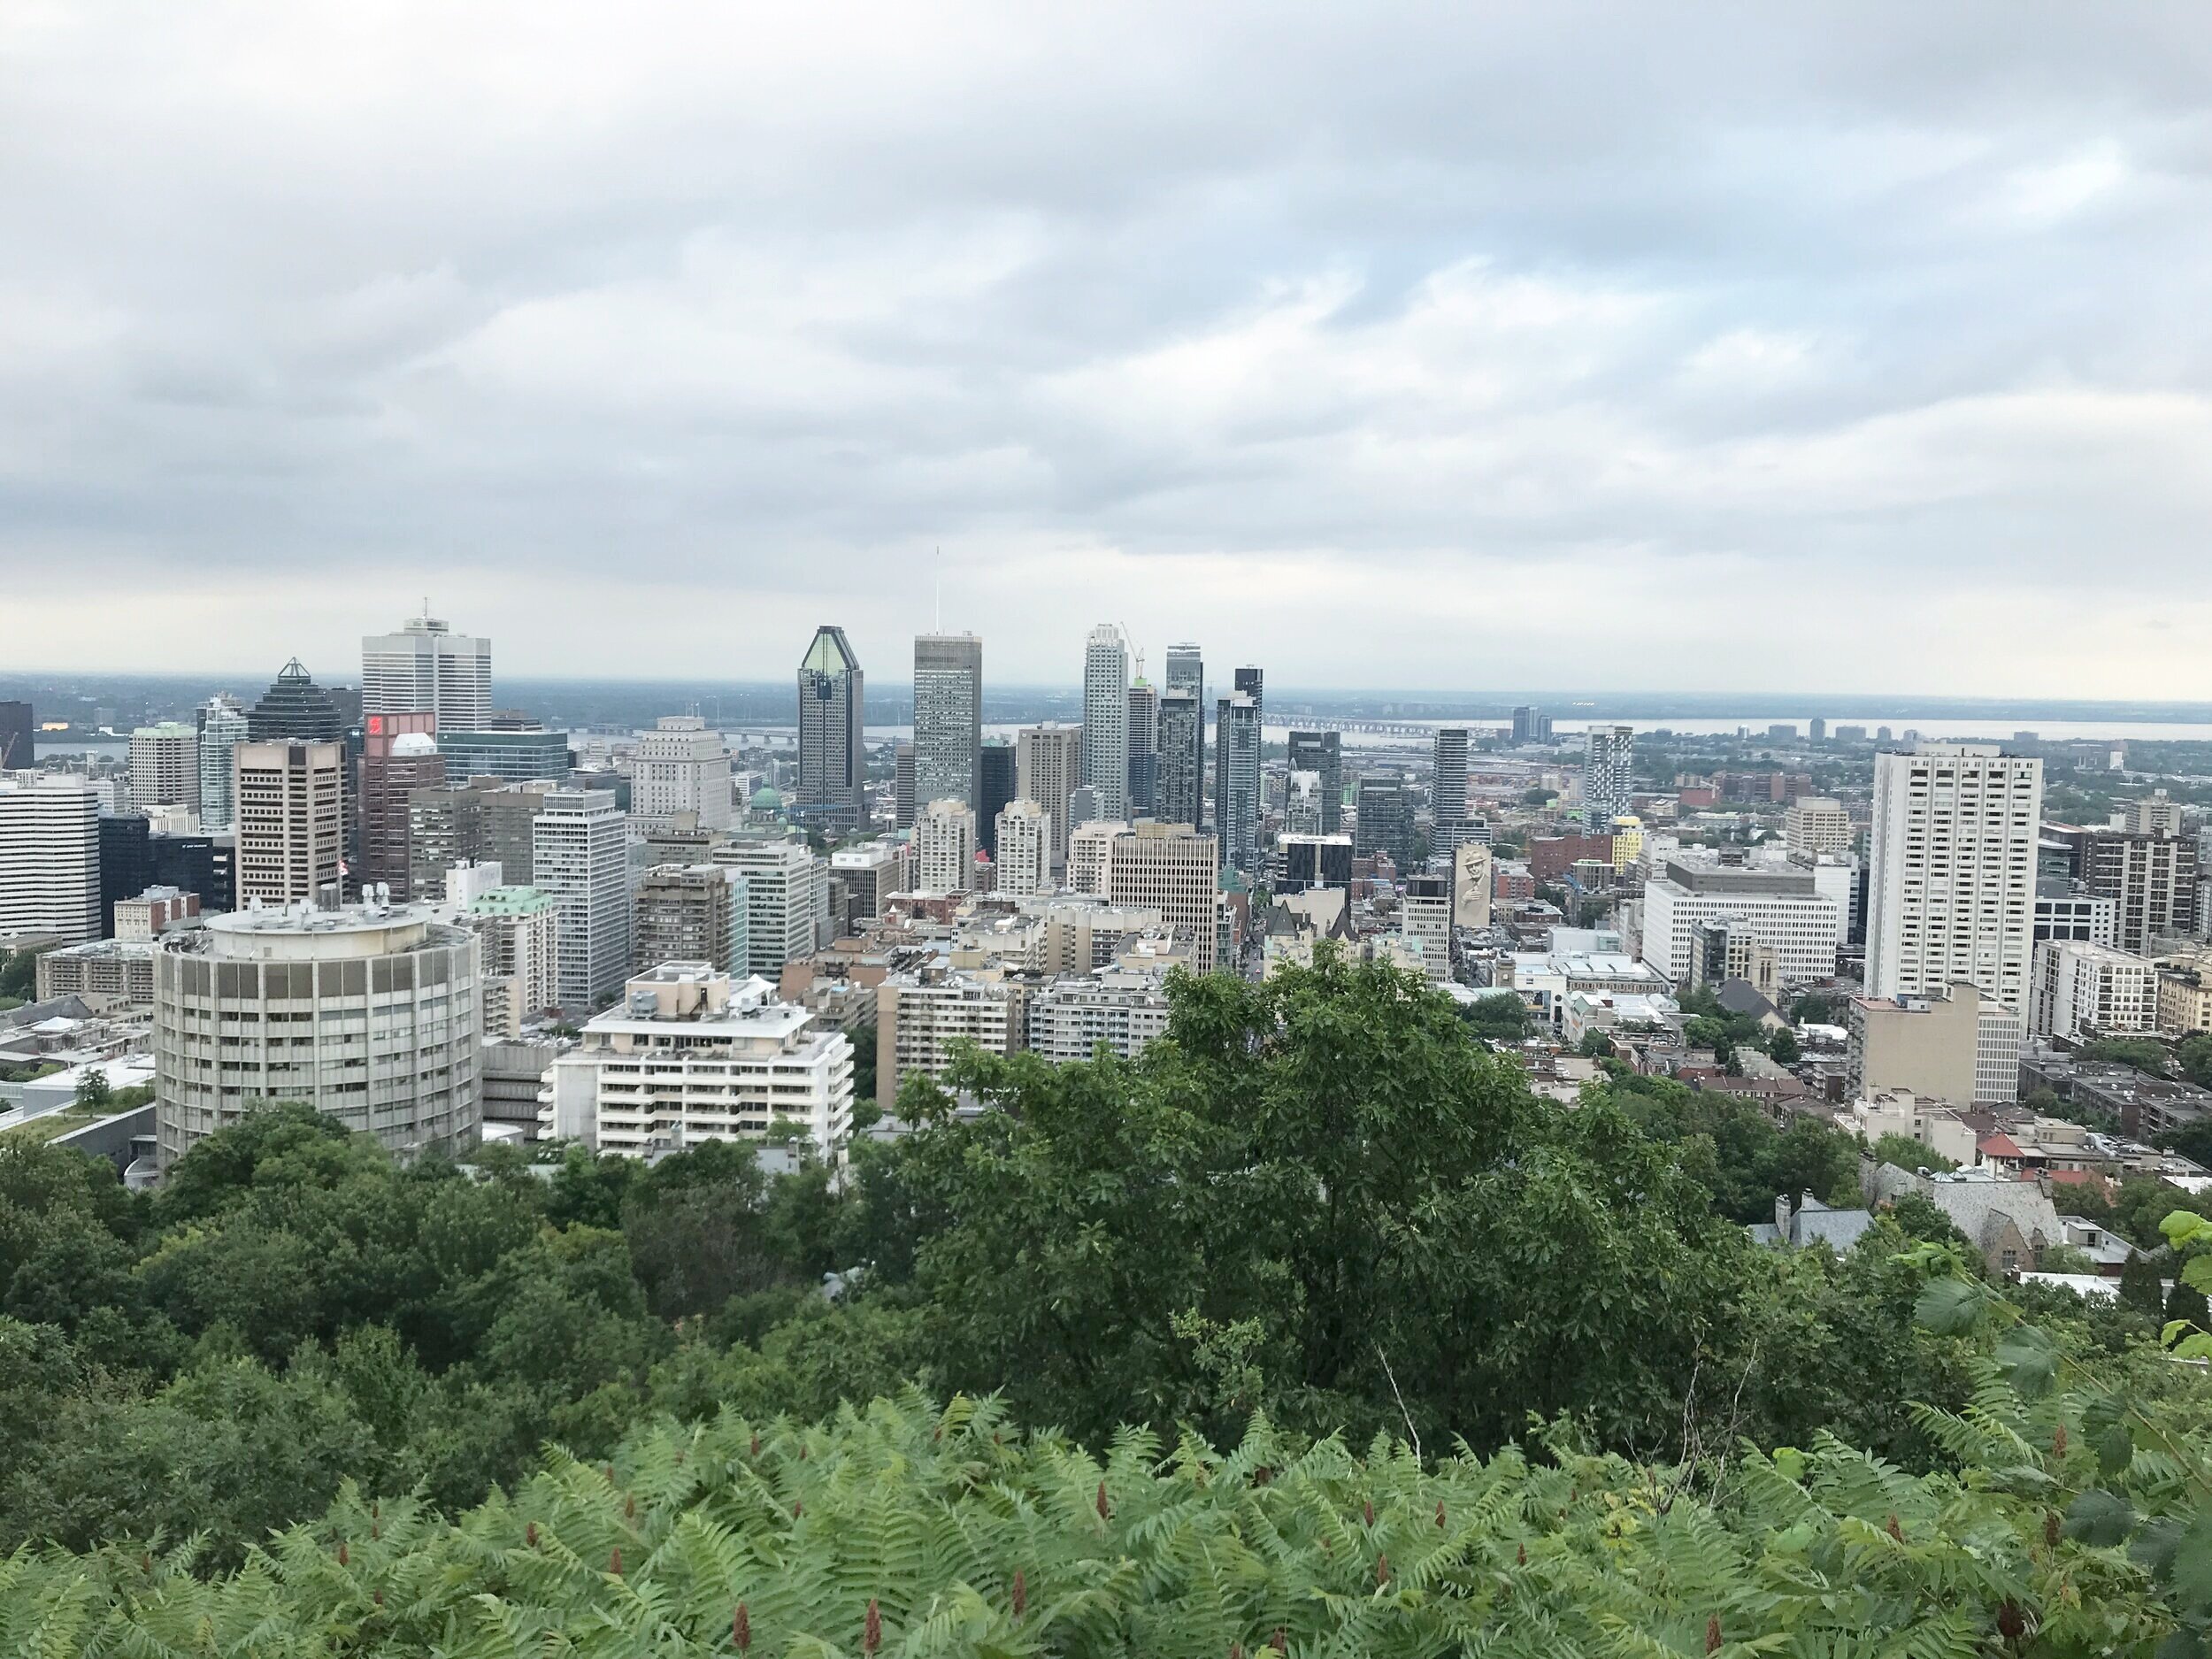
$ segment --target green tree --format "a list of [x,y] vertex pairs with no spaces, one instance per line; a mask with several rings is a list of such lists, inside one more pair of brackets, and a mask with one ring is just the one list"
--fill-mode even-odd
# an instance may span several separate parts
[[2088,1060],[2128,1065],[2155,1077],[2169,1076],[2169,1051],[2164,1044],[2148,1037],[2108,1037],[2088,1043],[2080,1051],[2082,1057]]
[[2154,1322],[2162,1320],[2164,1313],[2162,1280],[2157,1263],[2150,1255],[2139,1251],[2131,1255],[2122,1268],[2116,1296],[2120,1306]]
[[1800,1046],[1793,1032],[1786,1027],[1774,1030],[1770,1035],[1767,1043],[1767,1052],[1776,1063],[1786,1065],[1794,1065],[1802,1057]]
[[114,1092],[103,1067],[92,1066],[85,1070],[79,1079],[73,1094],[73,1105],[79,1110],[104,1113],[109,1110]]
[[1958,1164],[1913,1137],[1891,1132],[1878,1138],[1870,1149],[1870,1155],[1877,1163],[1893,1164],[1908,1171],[1924,1168],[1937,1171],[1955,1171]]

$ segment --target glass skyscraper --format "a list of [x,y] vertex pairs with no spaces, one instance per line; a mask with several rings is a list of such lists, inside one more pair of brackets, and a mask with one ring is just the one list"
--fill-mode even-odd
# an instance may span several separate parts
[[860,829],[868,824],[864,734],[864,675],[841,626],[820,626],[798,670],[798,778],[793,814],[803,823]]

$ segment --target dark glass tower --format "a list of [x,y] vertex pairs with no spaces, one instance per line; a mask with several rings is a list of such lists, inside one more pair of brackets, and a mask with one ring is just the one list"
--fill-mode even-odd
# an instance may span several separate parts
[[798,778],[793,814],[801,821],[829,827],[864,829],[868,822],[864,744],[864,675],[841,627],[826,625],[819,627],[798,670]]
[[254,741],[333,742],[343,741],[346,726],[327,692],[317,685],[296,657],[287,663],[269,689],[248,714],[249,739]]
[[[1202,655],[1200,646],[1187,642],[1168,647],[1165,662],[1164,695],[1187,695],[1197,710],[1195,731],[1189,735],[1188,776],[1191,780],[1187,799],[1179,795],[1174,810],[1163,801],[1156,815],[1165,821],[1191,823],[1194,828],[1203,828],[1205,750],[1205,684]],[[1168,738],[1164,731],[1161,739],[1164,751],[1160,767],[1163,793],[1170,775],[1179,775],[1179,762],[1169,759],[1164,752]],[[1162,713],[1164,723],[1166,716],[1164,696]],[[1187,807],[1190,817],[1179,815]]]
[[19,701],[0,701],[0,771],[29,769],[34,766],[35,724],[33,707],[29,703]]
[[979,751],[979,785],[982,804],[978,825],[979,843],[996,860],[996,820],[999,813],[1017,796],[1017,754],[1011,744],[987,742]]
[[1170,690],[1159,700],[1157,773],[1154,816],[1163,822],[1187,824],[1195,828],[1202,821],[1202,764],[1204,718],[1197,696],[1189,691]]

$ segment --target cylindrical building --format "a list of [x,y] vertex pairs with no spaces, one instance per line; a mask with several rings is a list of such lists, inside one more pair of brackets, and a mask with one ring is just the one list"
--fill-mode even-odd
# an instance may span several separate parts
[[478,1137],[480,1016],[476,941],[467,931],[437,921],[428,906],[365,906],[330,910],[263,908],[211,917],[203,927],[168,933],[155,942],[155,1023],[157,1148],[164,1168],[201,1139],[264,1103],[302,1101],[403,1153],[466,1150]]

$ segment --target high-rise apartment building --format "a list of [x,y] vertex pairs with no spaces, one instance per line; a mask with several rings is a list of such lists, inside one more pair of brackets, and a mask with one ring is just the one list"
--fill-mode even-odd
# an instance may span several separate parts
[[248,714],[249,737],[255,742],[324,743],[342,741],[346,724],[329,694],[316,683],[296,657],[284,665],[274,682]]
[[251,741],[236,745],[233,750],[236,854],[234,877],[236,903],[243,910],[258,900],[264,906],[314,905],[334,907],[342,896],[345,817],[345,754],[342,742]]
[[1319,833],[1337,833],[1342,827],[1343,787],[1340,734],[1334,731],[1293,731],[1287,734],[1287,761],[1291,772],[1310,772],[1317,776],[1320,809]]
[[1080,784],[1092,791],[1094,816],[1104,820],[1127,818],[1129,646],[1119,626],[1102,623],[1090,631],[1086,648]]
[[[1238,691],[1218,701],[1216,712],[1215,823],[1222,863],[1249,877],[1259,869],[1259,826],[1262,805],[1262,708],[1251,693]],[[1240,678],[1257,670],[1238,670]]]
[[1455,849],[1463,836],[1468,803],[1470,733],[1466,727],[1439,727],[1434,738],[1432,799],[1435,846],[1440,852]]
[[[1207,706],[1202,652],[1197,644],[1186,642],[1169,647],[1166,654],[1162,713],[1160,784],[1163,798],[1155,814],[1164,821],[1189,823],[1194,829],[1204,828],[1205,721]],[[1170,756],[1166,697],[1189,696],[1193,707],[1189,715],[1178,714],[1173,734],[1179,748]],[[1187,764],[1188,787],[1167,795],[1166,787],[1171,771],[1179,779]],[[1183,721],[1188,720],[1192,728],[1186,733]]]
[[1011,802],[999,813],[996,825],[995,892],[1023,897],[1052,891],[1052,827],[1049,814],[1035,801],[1021,798]]
[[911,742],[901,741],[894,745],[894,825],[898,829],[910,829],[914,824],[917,810],[917,780],[915,751]]
[[1187,824],[1196,829],[1204,822],[1202,798],[1203,711],[1199,697],[1190,692],[1171,689],[1160,700],[1157,717],[1157,759],[1154,815],[1162,821]]
[[129,799],[132,811],[144,813],[167,807],[180,807],[196,812],[199,803],[199,772],[196,726],[173,722],[135,728],[129,741]]
[[1233,673],[1233,692],[1249,696],[1256,705],[1263,708],[1263,672],[1259,666],[1248,665],[1236,669]]
[[864,830],[869,821],[864,735],[865,714],[864,674],[841,626],[819,626],[798,671],[798,774],[793,815],[801,823],[833,829]]
[[828,867],[803,843],[790,841],[748,841],[727,843],[714,849],[713,862],[733,868],[746,879],[748,897],[748,946],[750,972],[777,981],[785,964],[814,955],[819,933],[826,930]]
[[1110,837],[1105,857],[1105,897],[1114,906],[1157,910],[1164,926],[1190,944],[1193,966],[1200,972],[1212,972],[1217,959],[1221,859],[1216,838],[1179,826],[1147,820],[1122,827]]
[[749,894],[743,874],[725,864],[661,865],[648,870],[637,888],[634,960],[640,973],[666,963],[706,963],[720,973],[741,976],[749,973]]
[[978,830],[983,849],[995,860],[997,856],[996,831],[998,814],[1018,796],[1017,757],[1013,746],[1001,739],[985,744],[980,753],[979,787],[982,803],[978,814]]
[[1924,743],[1915,753],[1876,756],[1871,823],[1866,954],[1867,993],[1877,998],[1942,995],[1955,981],[1970,983],[2012,1011],[2024,1012],[2029,990],[2043,779],[2040,760],[2002,756],[1993,746]]
[[1356,781],[1355,843],[1356,852],[1363,857],[1379,852],[1387,854],[1402,873],[1413,862],[1414,841],[1413,803],[1405,780],[1396,772],[1365,773]]
[[0,772],[31,769],[35,764],[35,735],[36,726],[33,707],[27,701],[0,700]]
[[0,936],[50,937],[67,946],[100,939],[111,923],[102,909],[102,826],[97,797],[81,777],[29,772],[0,774]]
[[1609,826],[1614,818],[1629,813],[1634,781],[1632,727],[1623,725],[1591,726],[1586,734],[1586,757],[1583,772],[1583,797],[1586,824],[1596,830]]
[[974,813],[964,803],[946,797],[928,803],[921,810],[913,831],[918,887],[924,891],[941,894],[965,893],[972,889],[978,840]]
[[914,668],[914,750],[915,805],[918,814],[934,800],[952,799],[974,810],[979,803],[979,785],[982,683],[982,644],[973,634],[933,634],[916,637]]
[[642,734],[633,763],[631,813],[642,818],[668,818],[685,812],[695,814],[695,827],[709,831],[728,829],[734,820],[730,761],[720,733],[709,731],[700,716],[680,715],[658,718],[655,730]]
[[557,790],[548,793],[533,823],[532,885],[554,899],[557,906],[557,971],[559,1005],[570,1013],[588,1012],[618,993],[631,963],[634,933],[625,820],[611,791]]
[[1039,803],[1049,819],[1053,841],[1052,856],[1056,865],[1064,864],[1068,854],[1071,797],[1080,780],[1082,728],[1053,724],[1021,728],[1016,738],[1017,794]]
[[1406,881],[1401,904],[1401,934],[1409,948],[1417,950],[1425,977],[1435,983],[1451,979],[1450,954],[1453,923],[1453,905],[1450,879],[1441,875],[1415,875]]
[[1127,787],[1129,808],[1133,816],[1153,816],[1156,806],[1159,764],[1158,739],[1159,694],[1140,670],[1130,687],[1128,697],[1127,740],[1129,750]]
[[1785,844],[1789,852],[1812,857],[1851,851],[1855,833],[1847,811],[1838,801],[1827,797],[1801,796],[1789,804],[1784,815]]
[[[480,998],[485,1041],[519,1037],[523,1020],[558,1008],[558,902],[534,887],[501,884],[477,892],[467,899],[457,919],[478,938],[480,955]],[[457,902],[449,886],[448,903]]]
[[200,810],[201,830],[218,834],[230,830],[234,816],[233,798],[233,749],[249,736],[249,719],[243,704],[227,693],[218,693],[196,711]]
[[2082,837],[2082,874],[2089,897],[2111,901],[2115,910],[2116,943],[2121,950],[2147,955],[2158,937],[2190,934],[2193,929],[2199,870],[2196,841],[2170,833],[2096,832]]
[[[384,884],[395,899],[416,897],[411,862],[412,797],[418,791],[442,787],[447,780],[444,758],[439,753],[433,731],[434,717],[426,711],[365,714],[360,761],[361,823],[361,869],[357,872],[361,882]],[[427,886],[419,896],[434,898],[439,888]]]
[[490,641],[453,634],[445,621],[429,617],[426,604],[424,615],[408,619],[399,633],[363,638],[362,713],[365,715],[426,710],[435,714],[440,729],[471,733],[485,728],[492,715]]

